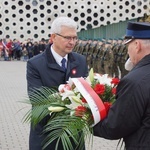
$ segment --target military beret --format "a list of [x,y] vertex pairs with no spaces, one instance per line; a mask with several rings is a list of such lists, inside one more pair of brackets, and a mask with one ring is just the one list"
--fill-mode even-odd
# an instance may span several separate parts
[[150,39],[150,23],[146,22],[128,22],[127,28],[126,30],[126,34],[124,38],[128,40],[124,43],[126,44],[133,40],[134,39]]

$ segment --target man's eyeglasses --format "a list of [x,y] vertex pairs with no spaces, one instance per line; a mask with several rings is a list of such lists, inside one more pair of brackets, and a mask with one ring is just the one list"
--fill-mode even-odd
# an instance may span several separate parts
[[72,37],[68,36],[64,36],[60,34],[56,33],[55,34],[62,37],[69,42],[70,41],[72,40],[76,42],[78,39],[78,37],[76,36]]

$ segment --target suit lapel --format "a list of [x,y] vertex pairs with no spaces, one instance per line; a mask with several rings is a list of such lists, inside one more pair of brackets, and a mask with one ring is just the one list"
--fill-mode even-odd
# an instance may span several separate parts
[[[68,56],[68,60],[66,74],[66,81],[68,80],[71,75],[72,77],[72,75],[74,72],[76,67],[80,65],[77,59],[76,60],[73,54],[74,53],[69,53]],[[47,47],[45,52],[46,54],[47,63],[49,68],[56,70],[58,70],[64,72],[66,72],[62,69],[63,68],[59,66],[53,56],[50,49],[51,45],[47,45],[49,46]]]
[[66,80],[70,79],[68,78],[74,76],[77,72],[76,73],[77,69],[76,71],[77,66],[79,66],[80,65],[77,59],[76,60],[73,54],[73,53],[69,53],[71,54],[68,54],[68,60],[67,69],[66,76]]
[[48,67],[52,69],[57,70],[64,72],[64,71],[61,66],[58,65],[51,52],[51,45],[47,45],[49,46],[47,47],[45,52],[46,54],[46,58]]

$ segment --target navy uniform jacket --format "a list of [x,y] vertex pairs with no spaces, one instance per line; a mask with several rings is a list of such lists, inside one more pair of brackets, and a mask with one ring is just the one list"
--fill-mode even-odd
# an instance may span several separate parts
[[97,124],[94,128],[94,135],[97,136],[112,140],[115,139],[123,138],[125,143],[125,146],[127,150],[150,150],[150,55],[146,55],[126,76],[124,76],[118,86],[117,90],[116,101],[112,106],[109,111],[107,118]]
[[[30,59],[27,63],[27,80],[28,92],[34,88],[38,88],[42,86],[51,87],[57,87],[61,84],[67,83],[65,82],[68,81],[69,77],[86,77],[88,74],[88,70],[85,57],[84,56],[74,52],[70,52],[72,53],[68,54],[68,58],[67,71],[65,72],[56,62],[52,54],[50,49],[50,45],[48,45],[48,46],[44,52]],[[42,123],[40,125],[39,123],[34,131],[31,127],[29,143],[30,150],[41,150],[41,143],[45,137],[40,135],[43,127],[46,124]],[[55,143],[53,143],[46,149],[49,150],[54,150],[55,146]],[[59,150],[62,150],[60,145]]]

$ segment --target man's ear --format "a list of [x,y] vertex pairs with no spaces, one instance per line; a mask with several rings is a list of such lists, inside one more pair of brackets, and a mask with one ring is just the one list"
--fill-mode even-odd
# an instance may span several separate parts
[[135,48],[137,53],[140,53],[141,51],[141,41],[140,40],[136,40],[135,43]]
[[51,34],[51,38],[50,38],[52,42],[54,42],[56,35],[57,34]]
[[54,40],[56,36],[56,34],[51,34],[51,39]]

